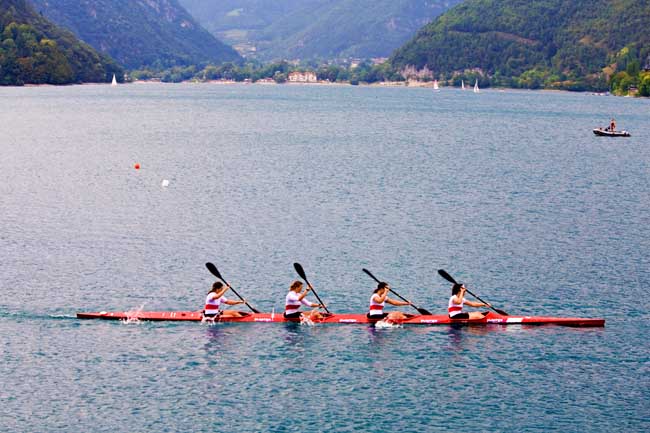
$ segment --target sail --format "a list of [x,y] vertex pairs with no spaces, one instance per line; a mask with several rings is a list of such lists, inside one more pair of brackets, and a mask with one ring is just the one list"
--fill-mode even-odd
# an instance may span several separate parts
[[464,82],[465,81],[461,80],[461,90],[465,90]]
[[438,90],[439,88],[438,81],[436,80],[434,80],[433,86],[434,90]]
[[474,89],[474,93],[479,93],[479,91],[478,80],[475,81]]
[[115,74],[113,74],[112,83],[111,81],[111,86],[117,86],[117,83]]

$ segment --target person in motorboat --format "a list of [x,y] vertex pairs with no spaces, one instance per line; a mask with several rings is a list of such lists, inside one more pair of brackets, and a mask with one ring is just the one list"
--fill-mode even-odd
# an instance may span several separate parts
[[455,283],[452,287],[452,295],[449,300],[448,307],[448,312],[450,319],[481,319],[489,312],[463,312],[463,306],[466,305],[473,307],[491,307],[491,305],[486,303],[466,300],[465,297],[466,289],[463,284]]
[[[312,303],[305,298],[311,289],[308,285],[303,292],[303,283],[296,280],[291,285],[288,293],[285,299],[285,308],[284,317],[287,319],[301,319],[305,318],[314,321],[319,321],[325,316],[317,309],[326,307],[322,304]],[[298,309],[303,305],[314,309],[308,312],[302,312]]]
[[616,122],[614,118],[612,118],[610,122],[609,129],[609,131],[614,132],[616,131]]
[[413,305],[409,302],[401,301],[387,297],[390,290],[389,284],[385,282],[379,282],[370,299],[369,312],[367,313],[367,317],[372,320],[383,320],[385,319],[389,321],[398,322],[403,321],[411,316],[396,310],[390,313],[384,312],[385,302],[395,306],[404,306]]
[[223,317],[233,317],[235,318],[248,316],[250,313],[234,310],[221,310],[221,305],[225,304],[228,305],[233,305],[244,304],[246,300],[229,300],[224,296],[229,288],[228,286],[224,286],[222,282],[216,281],[212,286],[206,297],[203,313],[204,319],[213,320]]

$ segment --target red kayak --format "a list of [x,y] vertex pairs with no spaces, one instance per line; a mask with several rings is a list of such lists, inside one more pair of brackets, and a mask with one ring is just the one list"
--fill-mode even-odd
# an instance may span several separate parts
[[[401,325],[531,325],[556,325],[576,327],[603,327],[606,319],[598,318],[569,318],[538,316],[505,316],[490,312],[480,319],[451,319],[446,315],[412,315],[406,320],[400,322]],[[120,312],[101,312],[77,313],[77,318],[82,319],[125,320],[156,321],[200,321],[204,318],[200,311],[168,311],[156,312],[142,311]],[[300,321],[285,319],[282,314],[260,313],[251,313],[244,317],[238,318],[224,317],[217,320],[221,322],[298,322]],[[333,314],[318,322],[328,324],[371,324],[377,321],[368,319],[365,314]]]

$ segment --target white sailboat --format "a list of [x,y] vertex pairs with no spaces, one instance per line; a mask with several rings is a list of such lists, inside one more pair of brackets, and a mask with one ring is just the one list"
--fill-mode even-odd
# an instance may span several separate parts
[[439,85],[437,80],[434,80],[433,87],[434,90],[439,90]]
[[475,81],[474,90],[473,88],[474,93],[479,93],[478,80]]
[[111,86],[117,86],[117,83],[115,74],[113,74],[112,83],[111,81]]
[[465,90],[464,82],[465,81],[461,80],[461,90]]

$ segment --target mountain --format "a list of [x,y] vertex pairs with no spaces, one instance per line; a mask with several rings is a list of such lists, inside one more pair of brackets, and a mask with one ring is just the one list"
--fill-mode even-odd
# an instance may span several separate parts
[[356,57],[360,58],[385,57],[412,37],[419,28],[462,0],[220,0],[179,0],[209,31],[236,47],[244,55],[262,60],[323,58],[328,59]]
[[47,84],[67,84],[89,82],[108,82],[114,73],[121,78],[123,71],[110,57],[98,53],[92,48],[79,40],[70,32],[59,28],[35,12],[25,0],[0,0],[0,85]]
[[37,10],[56,23],[68,28],[83,40],[100,51],[106,53],[129,68],[148,66],[170,67],[210,62],[215,63],[240,60],[239,55],[230,47],[219,41],[195,21],[187,11],[174,0],[31,0]]
[[414,38],[392,54],[390,61],[394,68],[418,70],[428,69],[436,77],[458,77],[472,73],[479,74],[488,82],[519,87],[549,87],[580,90],[607,88],[607,80],[617,71],[638,67],[650,53],[650,8],[647,0],[467,0],[444,14],[420,30]]

